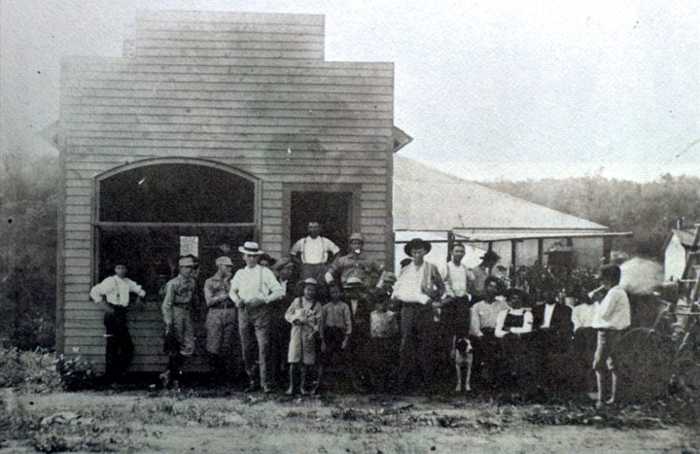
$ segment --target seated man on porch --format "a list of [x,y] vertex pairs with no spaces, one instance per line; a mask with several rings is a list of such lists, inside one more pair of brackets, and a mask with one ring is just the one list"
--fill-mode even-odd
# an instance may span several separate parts
[[309,222],[307,228],[308,235],[298,240],[292,247],[290,251],[290,255],[297,258],[302,262],[300,280],[302,281],[308,278],[313,278],[320,282],[324,282],[323,278],[327,267],[327,263],[341,250],[329,239],[320,235],[321,231],[321,225],[317,222]]

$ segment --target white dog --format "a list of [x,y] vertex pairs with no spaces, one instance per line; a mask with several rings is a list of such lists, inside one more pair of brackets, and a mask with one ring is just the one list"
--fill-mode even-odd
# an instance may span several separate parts
[[[461,392],[463,387],[465,392],[471,391],[470,383],[473,360],[473,348],[469,339],[465,337],[454,337],[453,342],[452,357],[454,361],[457,375],[457,385],[455,389],[456,392]],[[462,373],[466,371],[466,375]]]

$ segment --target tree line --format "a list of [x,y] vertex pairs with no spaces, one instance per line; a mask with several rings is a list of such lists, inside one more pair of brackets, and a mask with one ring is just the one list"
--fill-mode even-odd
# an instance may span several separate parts
[[688,228],[695,222],[700,222],[700,178],[692,176],[675,176],[664,174],[652,181],[643,183],[593,176],[559,179],[549,179],[518,181],[500,181],[484,184],[489,187],[535,203],[607,226],[613,231],[630,231],[634,233],[634,237],[616,240],[616,246],[631,254],[663,261],[664,246],[671,230],[681,219]]

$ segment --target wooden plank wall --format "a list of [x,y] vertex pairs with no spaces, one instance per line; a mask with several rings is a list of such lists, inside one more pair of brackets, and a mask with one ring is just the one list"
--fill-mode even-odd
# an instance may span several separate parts
[[[284,222],[281,215],[285,183],[352,183],[362,185],[360,227],[367,240],[367,250],[382,263],[390,253],[387,240],[391,238],[391,194],[393,102],[393,63],[323,62],[323,16],[261,14],[165,13],[143,15],[125,47],[125,58],[71,58],[63,61],[60,121],[65,145],[65,181],[63,306],[65,353],[86,355],[98,365],[103,365],[104,342],[100,311],[87,299],[93,280],[93,237],[95,176],[118,166],[147,158],[188,157],[215,160],[248,172],[261,180],[261,246],[274,255],[281,256]],[[135,370],[153,370],[164,366],[165,359],[160,353],[160,322],[156,308],[133,316],[132,330],[136,346]]]

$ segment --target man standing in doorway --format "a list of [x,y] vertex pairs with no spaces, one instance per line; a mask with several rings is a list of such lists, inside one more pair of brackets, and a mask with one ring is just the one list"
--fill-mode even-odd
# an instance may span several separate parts
[[166,388],[173,380],[177,388],[182,375],[182,369],[185,359],[193,355],[195,344],[192,316],[196,301],[196,283],[193,275],[196,264],[191,255],[179,257],[178,263],[179,275],[167,282],[161,309],[165,326],[166,338],[174,338],[177,342],[177,348],[169,353],[170,357],[168,368],[161,376],[162,383]]
[[424,260],[425,255],[431,250],[431,244],[419,238],[415,238],[405,245],[404,252],[413,258],[413,262],[402,269],[393,290],[392,298],[401,305],[401,333],[398,386],[403,387],[416,360],[420,363],[425,387],[429,389],[432,385],[433,373],[433,358],[437,335],[433,318],[434,306],[439,308],[441,295],[445,292],[442,278],[436,266]]
[[308,278],[314,278],[319,282],[323,282],[323,278],[327,267],[327,263],[341,250],[330,240],[320,235],[321,231],[321,225],[317,222],[309,222],[307,227],[308,235],[298,240],[293,246],[290,251],[290,255],[299,259],[302,263],[300,280],[302,281]]
[[[272,392],[272,379],[270,371],[270,357],[269,353],[271,318],[270,303],[285,297],[285,292],[270,269],[258,265],[258,259],[263,253],[256,242],[249,241],[239,248],[246,266],[236,272],[231,282],[229,296],[238,308],[239,331],[243,356],[246,370],[249,380],[249,385],[245,391],[250,392],[254,391],[261,387],[266,394]],[[258,354],[254,350],[254,335],[257,342],[258,348]],[[260,383],[258,384],[256,375],[258,362]]]
[[211,368],[217,382],[223,383],[227,374],[227,365],[231,363],[231,357],[225,353],[232,353],[233,344],[237,328],[237,309],[229,297],[230,283],[232,276],[233,263],[229,257],[223,256],[216,259],[217,272],[205,281],[204,288],[205,299],[208,310],[205,324],[206,330],[206,348]]
[[106,345],[105,359],[106,363],[105,376],[105,382],[111,383],[119,379],[128,368],[132,360],[134,347],[128,330],[127,317],[130,293],[135,293],[140,300],[146,293],[137,283],[127,278],[127,266],[119,260],[114,268],[115,274],[105,279],[91,289],[90,296],[94,302],[100,305],[104,311],[104,318]]

